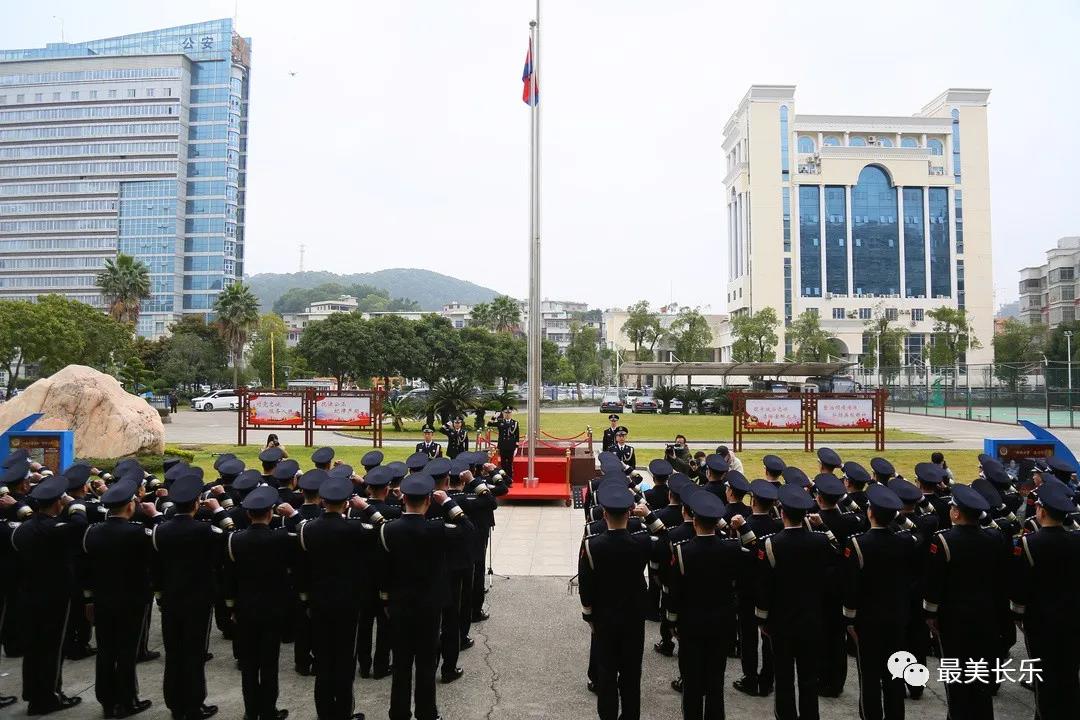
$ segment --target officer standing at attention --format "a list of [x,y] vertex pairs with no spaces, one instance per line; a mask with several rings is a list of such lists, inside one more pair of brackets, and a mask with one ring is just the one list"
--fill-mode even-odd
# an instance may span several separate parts
[[[685,499],[693,515],[693,538],[673,543],[674,557],[669,578],[666,619],[674,624],[679,641],[679,665],[682,681],[682,707],[684,720],[699,720],[724,717],[724,678],[728,655],[736,640],[736,586],[745,581],[747,567],[753,557],[740,540],[724,538],[716,534],[717,524],[725,509],[723,501],[708,492],[694,488]],[[733,527],[751,532],[740,516]]]
[[[382,525],[379,530],[379,542],[387,557],[381,566],[384,573],[379,582],[380,596],[391,622],[393,669],[389,720],[407,720],[415,714],[416,720],[438,720],[435,676],[438,659],[440,614],[446,602],[447,546],[456,540],[463,540],[473,529],[471,521],[445,492],[435,491],[432,477],[424,473],[416,473],[403,479],[400,486],[404,501],[404,512],[400,519]],[[441,509],[441,518],[429,520],[426,515],[433,505]],[[415,713],[410,710],[410,695],[414,695]],[[416,686],[413,694],[412,679],[414,667]]]
[[949,528],[952,523],[952,499],[945,488],[945,472],[940,465],[930,462],[917,463],[914,469],[916,477],[925,499],[937,514],[939,527],[943,530]]
[[615,445],[615,438],[619,425],[620,416],[613,413],[608,416],[609,423],[609,427],[604,430],[602,438],[601,451],[612,451]]
[[608,531],[588,538],[583,543],[578,567],[583,618],[592,629],[597,661],[597,710],[600,720],[640,720],[640,689],[646,605],[647,600],[644,573],[650,555],[652,540],[644,530],[633,535],[626,530],[630,512],[639,517],[648,515],[645,504],[635,507],[632,492],[616,483],[606,482],[599,487],[597,500],[603,508]]
[[[822,639],[822,624],[824,603],[822,578],[835,560],[836,554],[825,534],[808,530],[804,524],[806,515],[814,506],[813,499],[801,488],[786,484],[778,492],[784,529],[758,546],[757,558],[759,589],[756,599],[756,614],[771,642],[775,667],[776,690],[774,708],[776,720],[814,720],[818,718],[817,665]],[[798,697],[796,701],[796,670],[798,678]]]
[[443,425],[440,430],[447,438],[447,455],[451,460],[456,458],[460,454],[468,451],[469,442],[468,437],[468,430],[464,424],[464,418],[458,414],[449,422]]
[[[998,578],[1006,577],[1009,552],[1008,543],[997,530],[980,528],[980,514],[989,510],[989,504],[977,491],[964,484],[953,487],[950,515],[952,527],[937,533],[930,544],[925,597],[923,605],[931,631],[941,639],[943,657],[958,658],[962,668],[970,661],[988,661],[998,656],[997,624],[1000,595],[1004,591]],[[949,717],[975,720],[993,719],[994,714],[988,677],[967,682],[945,684]]]
[[[60,515],[60,520],[65,522],[69,520],[72,505],[83,507],[88,526],[104,521],[104,511],[95,495],[88,493],[87,483],[91,473],[91,467],[85,464],[75,464],[65,469],[61,474],[68,479],[67,494],[71,499],[67,509]],[[64,657],[69,660],[78,660],[93,656],[97,650],[91,645],[92,626],[85,614],[77,611],[82,602],[78,586],[72,588],[72,599],[74,611],[69,618],[65,639]],[[82,572],[85,559],[79,552],[73,560],[77,574]]]
[[494,470],[494,465],[489,465],[487,453],[482,451],[475,451],[467,455],[470,468],[465,477],[465,491],[474,493],[479,492],[481,485],[486,486],[490,492],[493,499],[493,505],[474,513],[471,517],[476,529],[473,535],[475,539],[475,550],[472,581],[471,614],[471,623],[485,622],[490,617],[483,607],[486,592],[485,587],[486,557],[491,534],[496,524],[494,511],[497,507],[497,498],[506,494],[508,490],[502,480],[502,473],[484,472],[488,469]]
[[833,449],[825,447],[818,450],[816,454],[819,461],[819,473],[828,473],[833,474],[842,467],[843,463],[839,455]]
[[910,607],[908,596],[914,557],[919,550],[918,537],[910,532],[895,533],[889,528],[902,506],[902,500],[884,484],[872,483],[867,492],[870,530],[853,536],[844,545],[843,615],[855,644],[860,683],[860,707],[862,720],[904,720],[904,680],[893,677],[887,666],[888,658],[899,649],[906,649],[905,639]]
[[621,426],[616,430],[616,442],[614,447],[611,451],[624,467],[624,472],[628,475],[636,469],[636,455],[633,447],[626,442],[628,431],[627,427]]
[[335,450],[331,447],[323,447],[318,449],[311,454],[311,460],[317,470],[329,471],[335,455]]
[[1080,534],[1066,531],[1063,526],[1064,518],[1079,511],[1065,484],[1049,481],[1038,488],[1035,512],[1040,530],[1022,536],[1016,543],[1012,563],[1013,581],[1010,585],[1010,606],[1024,632],[1029,658],[1040,658],[1041,680],[1037,674],[1034,682],[1037,716],[1042,720],[1063,720],[1074,717],[1080,702],[1080,654],[1075,650],[1080,643],[1080,623],[1074,607],[1075,598],[1080,594]]
[[[391,675],[389,619],[383,613],[376,582],[369,582],[365,586],[358,628],[357,657],[360,678],[380,679]],[[372,468],[365,476],[364,481],[370,492],[368,503],[373,513],[377,512],[387,521],[401,517],[401,508],[386,501],[392,472],[387,466]],[[381,563],[386,560],[377,543],[372,545],[367,558],[371,568],[371,577],[378,578],[381,574]],[[375,638],[373,649],[372,644],[373,629]]]
[[285,457],[284,451],[279,447],[275,445],[267,448],[261,451],[258,457],[261,463],[263,482],[276,488],[278,487],[278,483],[273,476],[273,472],[279,462],[281,462]]
[[513,459],[520,441],[520,428],[518,422],[512,418],[513,408],[505,405],[499,418],[489,423],[489,426],[496,427],[498,431],[497,447],[500,458],[500,465],[506,476],[508,487],[513,485]]
[[656,511],[668,505],[668,489],[667,482],[673,471],[671,464],[665,459],[655,459],[649,462],[649,471],[653,479],[653,487],[643,493],[645,499],[651,510]]
[[[171,518],[155,526],[151,537],[156,556],[152,564],[155,592],[160,596],[162,632],[165,654],[163,689],[165,703],[177,720],[204,720],[217,713],[217,705],[206,705],[205,656],[207,651],[211,609],[217,592],[217,571],[221,564],[225,536],[218,524],[195,521],[194,516],[200,505],[198,499],[203,490],[202,474],[191,469],[171,484],[168,495],[173,504]],[[214,498],[209,498],[201,503],[216,516],[225,512]]]
[[[66,493],[68,481],[62,474],[45,478],[30,491],[29,496],[38,509],[22,523],[1,525],[0,542],[8,543],[20,558],[19,591],[21,610],[20,627],[23,634],[22,697],[28,702],[27,715],[39,715],[69,708],[80,703],[81,697],[68,697],[62,693],[62,651],[73,591],[77,586],[71,559],[77,550],[87,524],[84,512],[78,504],[70,503]],[[30,465],[21,459],[17,464],[24,474]],[[66,507],[69,512],[67,523],[59,519]]]
[[[273,488],[262,486],[250,492],[241,504],[251,520],[247,529],[230,534],[227,541],[228,561],[225,566],[226,603],[235,618],[238,657],[240,666],[245,718],[262,720],[285,720],[289,710],[277,710],[279,660],[282,631],[290,622],[293,605],[292,586],[287,576],[296,554],[296,543],[285,529],[270,530],[270,520],[279,499]],[[278,512],[286,516],[298,512],[286,504],[278,505]]]
[[443,456],[443,452],[441,444],[433,440],[434,430],[430,425],[424,425],[422,429],[423,440],[415,445],[415,452],[425,454],[429,460]]
[[366,584],[371,582],[371,567],[365,567],[366,550],[375,539],[374,524],[382,523],[382,516],[375,512],[369,513],[370,524],[362,519],[349,519],[344,515],[349,507],[364,511],[369,505],[361,498],[353,496],[353,484],[348,478],[326,475],[318,486],[324,505],[324,514],[299,526],[298,538],[303,553],[298,565],[301,599],[308,602],[311,623],[315,676],[314,695],[317,715],[322,720],[363,720],[364,713],[354,714],[353,680],[356,673],[355,647],[360,609]]
[[[95,694],[105,717],[125,718],[142,712],[152,706],[152,701],[139,699],[136,672],[137,655],[145,607],[152,597],[150,569],[154,559],[150,528],[131,521],[135,512],[137,487],[133,480],[124,477],[111,486],[101,497],[101,502],[109,511],[105,522],[89,527],[82,541],[88,560],[83,590],[87,617],[96,625],[97,643]],[[143,509],[155,524],[162,516],[151,503],[145,503]]]

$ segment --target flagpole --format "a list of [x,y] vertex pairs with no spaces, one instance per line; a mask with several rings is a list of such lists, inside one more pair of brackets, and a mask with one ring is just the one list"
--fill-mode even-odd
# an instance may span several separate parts
[[527,412],[528,418],[527,481],[536,480],[535,466],[536,448],[540,423],[539,415],[542,380],[541,358],[542,352],[540,299],[540,266],[541,202],[540,161],[541,157],[540,138],[540,116],[538,98],[539,76],[540,0],[536,0],[536,17],[530,24],[532,71],[530,114],[530,275],[528,345],[529,352],[528,371],[529,394]]

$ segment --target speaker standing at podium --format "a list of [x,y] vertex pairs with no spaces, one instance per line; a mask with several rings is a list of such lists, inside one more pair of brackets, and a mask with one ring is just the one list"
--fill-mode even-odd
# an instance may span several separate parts
[[490,422],[489,426],[498,428],[497,446],[500,458],[500,464],[507,477],[507,485],[513,485],[513,461],[520,439],[520,427],[517,421],[512,419],[513,407],[506,406],[497,420]]

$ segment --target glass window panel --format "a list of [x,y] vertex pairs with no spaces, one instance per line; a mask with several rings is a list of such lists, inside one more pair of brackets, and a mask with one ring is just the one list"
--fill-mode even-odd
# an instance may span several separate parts
[[931,297],[951,297],[951,274],[949,240],[949,218],[948,193],[945,188],[929,188],[929,210],[931,282]]
[[905,297],[924,297],[926,293],[925,244],[925,223],[923,203],[923,192],[921,188],[903,188],[904,221],[905,279]]
[[799,186],[800,290],[803,297],[821,297],[821,289],[820,216],[819,187],[811,185]]
[[888,176],[880,167],[869,165],[861,171],[858,184],[852,188],[853,274],[855,292],[876,295],[897,294],[899,286],[899,257],[896,189],[891,186]]
[[847,268],[847,233],[846,210],[846,192],[844,186],[827,186],[825,190],[826,216],[825,220],[827,292],[838,294],[849,294]]

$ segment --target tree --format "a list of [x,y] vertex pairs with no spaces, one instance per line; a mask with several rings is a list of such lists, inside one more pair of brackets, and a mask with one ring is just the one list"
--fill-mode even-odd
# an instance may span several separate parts
[[184,387],[191,388],[205,384],[209,385],[221,381],[225,374],[224,357],[219,348],[211,341],[194,334],[182,334],[171,338],[162,356],[156,372],[160,379],[173,388]]
[[435,414],[439,417],[440,424],[448,421],[450,417],[456,414],[464,414],[475,405],[477,395],[472,385],[463,379],[451,378],[445,378],[429,386],[431,390],[428,400],[427,415],[426,421],[430,425],[434,424]]
[[252,339],[249,362],[251,368],[257,373],[260,384],[264,387],[283,388],[287,386],[287,369],[291,369],[295,364],[294,358],[296,354],[294,349],[287,346],[288,331],[281,317],[273,312],[261,315]]
[[[706,359],[706,352],[712,341],[712,334],[707,321],[696,309],[685,308],[679,312],[668,330],[667,337],[678,360],[682,362],[696,362]],[[687,377],[687,388],[691,386],[692,377],[688,372]]]
[[126,390],[131,393],[136,395],[140,394],[140,390],[148,385],[151,379],[139,357],[133,355],[127,359],[126,363],[121,367],[119,372],[121,380]]
[[423,316],[413,324],[416,335],[416,343],[412,353],[417,362],[416,375],[422,379],[430,388],[442,378],[456,377],[463,364],[460,356],[461,341],[450,320],[437,314],[432,313]]
[[314,372],[335,377],[339,388],[344,388],[347,379],[361,380],[372,375],[372,369],[375,364],[370,328],[362,317],[355,313],[335,313],[323,320],[314,322],[308,325],[301,336],[296,351]]
[[[1068,351],[1071,344],[1072,358],[1075,362],[1080,350],[1080,321],[1062,322],[1052,330],[1046,338],[1044,351],[1047,359],[1050,363],[1046,369],[1046,380],[1049,386],[1061,388],[1068,386],[1068,376],[1067,369],[1069,357]],[[1064,332],[1073,332],[1072,338],[1067,340]],[[1074,386],[1077,381],[1074,375]]]
[[258,301],[247,285],[236,283],[225,288],[218,296],[214,304],[214,309],[217,316],[216,324],[221,335],[232,356],[234,385],[239,385],[239,374],[243,361],[243,352],[249,336],[259,322]]
[[810,310],[804,310],[792,323],[788,331],[794,348],[794,359],[798,362],[827,362],[828,357],[833,354],[835,336],[821,328],[818,313]]
[[482,328],[490,331],[494,329],[494,323],[491,304],[489,303],[481,302],[474,305],[470,311],[470,325],[473,327]]
[[745,313],[734,317],[731,322],[733,335],[732,358],[735,362],[771,362],[775,360],[775,348],[778,342],[776,330],[780,323],[774,308],[767,307],[753,314]]
[[[659,318],[650,311],[648,300],[641,300],[627,308],[628,317],[621,327],[621,331],[628,339],[633,347],[633,356],[635,360],[652,360],[655,345],[662,335],[662,330]],[[648,346],[648,355],[643,357],[642,350],[643,346]],[[637,388],[641,388],[641,377],[637,375]]]
[[372,374],[383,378],[384,386],[388,387],[390,376],[412,377],[418,374],[418,367],[414,360],[416,338],[413,321],[398,315],[375,316],[367,322],[370,330],[372,349]]
[[932,340],[929,356],[932,365],[939,367],[955,367],[952,380],[954,390],[958,379],[960,360],[968,350],[982,348],[981,342],[973,336],[971,322],[965,309],[956,309],[943,306],[927,312],[927,316],[934,320]]
[[273,304],[272,310],[279,314],[304,312],[308,306],[315,302],[336,299],[342,296],[351,296],[357,299],[359,312],[392,311],[414,311],[420,309],[419,304],[412,300],[403,298],[392,298],[388,291],[366,284],[345,284],[330,282],[310,288],[292,288],[282,293]]
[[678,398],[680,394],[679,388],[674,385],[667,385],[661,384],[653,389],[653,396],[661,405],[661,413],[666,415],[670,413],[671,406],[674,399]]
[[865,368],[876,372],[884,377],[886,382],[891,382],[898,373],[903,361],[904,342],[908,333],[903,327],[892,327],[886,316],[880,315],[879,317],[866,321],[864,334],[867,338],[865,344],[870,350],[860,356],[860,364]]
[[994,375],[1013,393],[1019,392],[1026,383],[1026,377],[1031,364],[1040,361],[1046,339],[1046,327],[1041,325],[1030,325],[1011,317],[1003,323],[1001,330],[994,335],[992,342],[994,354]]
[[96,282],[108,304],[110,316],[116,321],[134,324],[138,319],[141,301],[150,297],[151,283],[148,269],[145,264],[129,255],[120,252],[114,260],[106,260],[104,270],[97,275]]
[[521,307],[517,300],[505,295],[499,295],[491,301],[491,319],[492,329],[498,332],[510,332],[521,324]]
[[546,383],[557,382],[559,376],[562,357],[557,344],[550,340],[542,339],[541,346],[541,382]]
[[582,393],[581,386],[582,382],[596,379],[599,375],[602,367],[599,343],[599,329],[583,325],[575,321],[570,323],[570,341],[565,354],[572,379],[576,386],[577,395],[580,400]]

